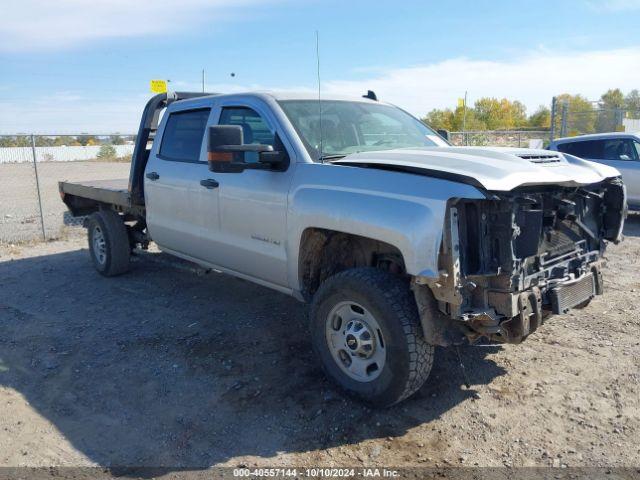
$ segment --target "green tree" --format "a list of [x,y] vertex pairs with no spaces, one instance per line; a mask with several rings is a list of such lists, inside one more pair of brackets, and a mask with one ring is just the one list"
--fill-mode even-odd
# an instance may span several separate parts
[[623,93],[620,89],[616,88],[617,89],[610,89],[602,95],[599,103],[601,108],[607,109],[622,108],[624,107],[625,98]]
[[465,111],[464,107],[457,107],[454,113],[452,121],[452,126],[454,131],[459,131],[466,130],[464,131],[484,130],[488,127],[478,118],[474,109],[467,107],[465,117]]
[[83,134],[78,136],[77,135],[76,139],[79,144],[83,146],[92,145],[96,145],[98,142],[94,135]]
[[506,98],[500,99],[486,97],[480,99],[475,102],[474,107],[475,116],[488,130],[509,129],[527,126],[526,108],[520,101],[510,101]]
[[110,143],[113,145],[123,145],[125,142],[123,138],[119,135],[111,135],[110,138]]
[[100,160],[112,160],[116,158],[117,153],[115,148],[111,145],[102,145],[96,157]]
[[15,145],[15,141],[14,137],[10,136],[3,136],[1,137],[0,138],[0,148],[5,148],[14,147]]
[[631,118],[640,118],[640,92],[636,89],[629,92],[626,96],[624,102],[624,107],[627,111],[627,115]]
[[530,127],[535,128],[542,129],[546,129],[550,128],[551,117],[551,113],[549,108],[541,104],[536,111],[529,117],[528,123]]
[[31,136],[29,135],[19,135],[15,137],[14,136],[13,146],[20,147],[30,147],[31,145]]
[[36,136],[35,138],[35,142],[36,146],[53,146],[54,144],[54,140],[52,137],[40,136]]
[[453,124],[453,119],[454,113],[449,109],[432,109],[423,119],[422,117],[422,122],[434,129],[441,129],[452,130]]
[[555,127],[557,132],[561,131],[562,112],[565,104],[567,113],[566,117],[567,125],[567,135],[573,136],[581,134],[592,133],[596,132],[596,113],[591,102],[582,95],[573,95],[566,93],[557,96],[557,108],[556,123]]
[[454,110],[448,109],[435,109],[429,112],[421,121],[434,129],[445,129],[451,131],[463,131],[463,126],[466,131],[475,130],[483,130],[487,127],[477,117],[474,109],[467,107],[466,116],[464,107],[458,107]]
[[598,132],[616,131],[622,128],[623,111],[625,100],[623,92],[619,89],[610,89],[601,96],[599,103],[600,112],[599,110],[596,124],[596,128]]

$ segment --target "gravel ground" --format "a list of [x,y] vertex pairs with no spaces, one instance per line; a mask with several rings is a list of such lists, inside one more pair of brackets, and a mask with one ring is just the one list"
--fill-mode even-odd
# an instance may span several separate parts
[[472,387],[465,388],[455,349],[438,349],[431,377],[417,396],[391,409],[374,411],[343,397],[323,376],[312,355],[306,328],[306,307],[293,299],[249,283],[199,269],[156,252],[137,257],[132,272],[117,278],[102,278],[91,266],[83,237],[34,245],[0,247],[0,466],[163,466],[168,473],[217,466],[558,466],[640,467],[640,311],[640,218],[634,217],[627,222],[625,242],[609,249],[605,272],[606,292],[585,309],[551,319],[522,345],[461,348],[460,353]]

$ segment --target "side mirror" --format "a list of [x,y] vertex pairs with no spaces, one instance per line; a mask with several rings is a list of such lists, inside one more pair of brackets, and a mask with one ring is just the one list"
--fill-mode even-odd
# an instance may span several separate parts
[[[237,125],[218,125],[209,127],[208,134],[208,162],[210,171],[225,173],[239,173],[248,168],[255,169],[269,169],[273,164],[273,160],[263,161],[262,158],[263,154],[271,154],[275,153],[272,145],[252,144],[244,144],[243,133],[242,127]],[[247,163],[244,155],[248,152],[257,152],[260,157],[260,163]]]
[[438,129],[437,132],[442,138],[448,141],[450,136],[449,133],[449,131],[445,129]]

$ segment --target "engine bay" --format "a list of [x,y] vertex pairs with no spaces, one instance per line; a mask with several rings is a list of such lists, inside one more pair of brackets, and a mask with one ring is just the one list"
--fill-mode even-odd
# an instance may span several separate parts
[[450,200],[439,259],[439,279],[429,284],[441,312],[457,322],[469,340],[473,341],[480,337],[502,342],[518,343],[535,330],[549,314],[564,314],[571,308],[585,306],[594,296],[602,293],[601,259],[608,241],[620,242],[626,209],[624,186],[618,178],[596,184],[578,187],[544,186],[518,188],[510,192],[491,193],[491,198],[480,200]]

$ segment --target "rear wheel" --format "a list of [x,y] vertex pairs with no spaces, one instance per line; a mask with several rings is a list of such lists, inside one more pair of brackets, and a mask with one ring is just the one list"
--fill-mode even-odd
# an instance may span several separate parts
[[90,215],[87,223],[89,247],[91,257],[95,267],[101,275],[110,276],[114,276],[124,273],[129,270],[130,252],[131,249],[127,232],[126,227],[122,219],[116,212],[109,210],[101,210]]
[[313,347],[327,375],[348,393],[376,406],[390,406],[405,399],[417,391],[427,379],[433,362],[433,347],[425,342],[421,332],[417,308],[408,284],[403,279],[383,271],[372,268],[357,268],[342,272],[326,280],[315,294],[311,310],[311,327]]

